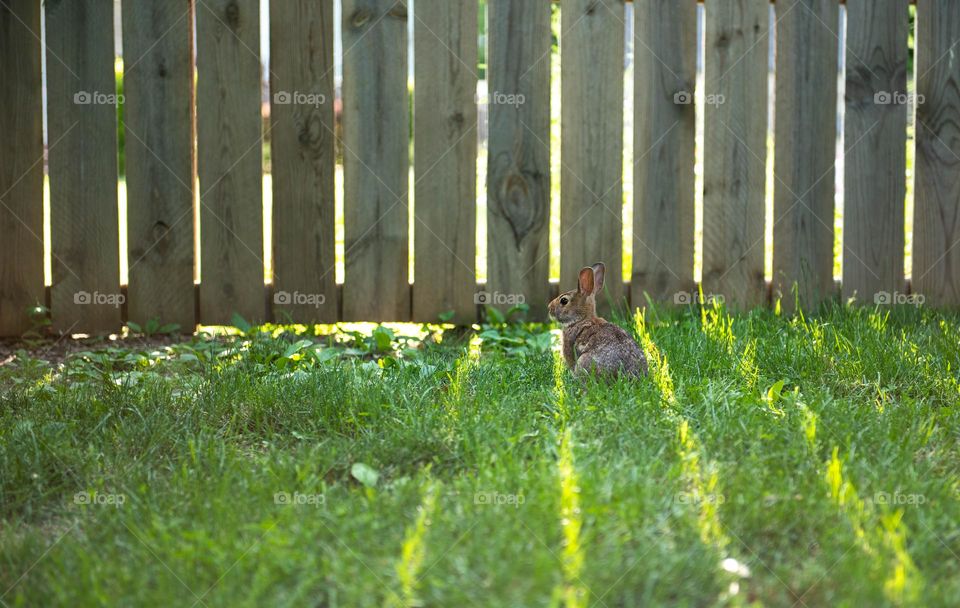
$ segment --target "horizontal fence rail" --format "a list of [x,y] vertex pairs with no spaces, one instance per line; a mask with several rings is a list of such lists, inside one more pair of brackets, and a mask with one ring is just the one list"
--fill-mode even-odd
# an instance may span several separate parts
[[[69,333],[118,331],[124,321],[176,323],[185,330],[236,320],[292,322],[399,321],[473,323],[487,306],[530,305],[529,319],[544,319],[546,300],[574,283],[577,268],[602,259],[616,278],[630,249],[629,281],[608,280],[603,306],[651,302],[696,303],[698,290],[739,309],[779,301],[788,311],[840,297],[871,305],[919,301],[941,306],[960,306],[960,62],[952,60],[960,35],[960,3],[949,0],[632,0],[629,10],[622,0],[477,0],[272,0],[269,5],[269,64],[261,54],[261,3],[257,0],[180,0],[172,2],[121,1],[122,81],[117,75],[113,5],[103,0],[6,0],[0,7],[0,201],[0,336],[21,336],[48,314],[56,331]],[[914,171],[908,172],[908,124],[916,130]],[[549,281],[551,249],[559,254],[560,286]],[[551,91],[554,44],[559,44],[560,85]],[[912,232],[905,229],[908,191],[915,192]],[[559,141],[551,128],[551,105],[560,102]],[[485,252],[486,282],[478,283],[477,248]],[[702,280],[695,281],[696,242],[702,242]],[[551,209],[553,180],[559,182],[559,221]],[[904,275],[904,249],[911,242],[912,280]],[[836,242],[842,254],[841,281],[833,277]],[[336,202],[342,162],[342,233]],[[631,174],[633,192],[624,215],[625,179]],[[632,85],[632,114],[625,116],[624,90]],[[916,16],[915,54],[909,47],[912,10]],[[343,278],[337,278],[338,239],[342,239]],[[772,279],[764,263],[772,233]],[[486,151],[485,170],[478,174],[478,149]],[[44,210],[46,166],[50,208]],[[624,78],[632,48],[632,79]],[[341,66],[333,40],[342,39]],[[843,225],[834,225],[842,199]]]

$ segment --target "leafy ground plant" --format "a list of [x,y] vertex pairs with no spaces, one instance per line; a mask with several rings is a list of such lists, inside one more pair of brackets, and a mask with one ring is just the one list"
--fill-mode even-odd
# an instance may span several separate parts
[[960,317],[926,310],[830,308],[815,316],[782,317],[766,310],[734,315],[714,308],[647,312],[619,320],[644,345],[652,374],[642,381],[610,383],[572,379],[558,358],[555,329],[494,318],[467,331],[440,326],[241,327],[162,344],[132,338],[99,344],[50,362],[25,346],[0,364],[0,605],[631,606],[767,605],[772,606],[881,605],[950,606],[960,597],[960,424],[959,415]]

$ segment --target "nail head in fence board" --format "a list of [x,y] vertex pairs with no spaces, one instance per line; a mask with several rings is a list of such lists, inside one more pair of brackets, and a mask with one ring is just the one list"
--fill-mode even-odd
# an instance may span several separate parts
[[550,22],[551,8],[548,2],[520,2],[509,0],[490,0],[488,7],[489,37],[489,88],[491,95],[489,114],[489,152],[487,185],[488,207],[488,271],[487,292],[522,297],[530,305],[531,319],[540,320],[546,317],[549,263],[548,236],[550,205],[550,63],[551,41]]
[[345,320],[407,321],[410,316],[410,286],[408,280],[408,229],[409,105],[407,82],[407,10],[405,2],[394,0],[343,0],[343,133],[345,244],[345,261],[343,314]]
[[477,88],[477,2],[460,3],[447,0],[417,0],[415,7],[415,155],[415,283],[413,293],[413,320],[435,323],[441,313],[453,310],[456,324],[476,323],[475,291],[477,112],[475,96]]
[[5,77],[5,86],[0,87],[0,132],[6,135],[0,139],[0,235],[0,319],[0,336],[19,336],[30,328],[27,308],[44,303],[43,228],[43,158],[41,48],[39,39],[41,6],[34,0],[13,0],[6,6],[0,6],[0,73]]
[[722,295],[728,303],[744,309],[765,302],[764,264],[764,201],[767,122],[768,52],[767,44],[769,5],[767,0],[707,0],[706,5],[706,31],[703,240],[703,287],[705,295]]
[[562,283],[572,287],[581,268],[599,261],[605,262],[610,280],[604,282],[606,295],[598,298],[597,304],[602,314],[610,311],[608,301],[620,304],[623,296],[622,265],[622,212],[623,127],[624,5],[622,0],[564,0],[561,4],[561,97],[561,241],[560,268]]
[[204,0],[197,3],[197,108],[201,251],[200,320],[202,324],[228,324],[235,312],[251,322],[265,318],[262,220],[262,142],[259,0]]
[[271,3],[271,150],[273,185],[273,250],[274,290],[272,304],[274,320],[329,323],[338,320],[335,287],[334,121],[333,0],[294,0]]
[[190,3],[144,3],[139,0],[124,0],[122,8],[123,25],[125,110],[124,114],[129,275],[128,296],[128,319],[141,324],[155,318],[162,322],[179,324],[183,332],[195,330],[194,297],[194,198],[192,108],[193,104],[192,13]]
[[696,292],[693,277],[694,256],[695,162],[695,133],[696,127],[694,93],[696,84],[697,16],[696,0],[637,0],[635,4],[634,75],[634,186],[632,302],[643,303],[645,291],[656,301],[676,302],[678,294]]
[[960,61],[958,57],[957,36],[960,31],[960,3],[952,0],[921,0],[917,9],[917,96],[924,101],[917,104],[915,209],[912,281],[914,293],[922,294],[929,305],[960,305],[960,208]]
[[98,0],[75,0],[46,5],[46,23],[51,235],[53,262],[51,314],[55,330],[66,332],[96,332],[117,331],[121,325],[119,269],[117,130],[116,86],[114,66],[113,3]]
[[879,292],[897,292],[903,290],[906,131],[907,123],[907,105],[893,99],[892,93],[906,94],[909,16],[907,0],[848,0],[847,7],[845,122],[844,245],[842,290],[844,299],[856,296],[860,302],[871,306]]
[[839,6],[837,0],[781,0],[777,3],[775,128],[773,297],[780,296],[784,310],[793,310],[795,302],[792,285],[797,284],[800,305],[809,309],[833,293],[833,231],[835,188],[834,170],[837,138],[837,94]]

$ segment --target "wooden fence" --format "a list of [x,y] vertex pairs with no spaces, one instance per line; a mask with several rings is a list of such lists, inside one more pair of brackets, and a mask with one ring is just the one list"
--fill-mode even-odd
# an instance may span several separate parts
[[[476,214],[478,2],[417,0],[409,12],[404,0],[342,0],[341,23],[334,23],[333,0],[273,0],[270,11],[270,74],[274,281],[264,284],[260,24],[260,0],[122,0],[123,121],[129,284],[120,286],[117,112],[112,4],[104,0],[1,0],[0,13],[0,335],[18,335],[29,327],[27,308],[47,303],[55,329],[71,332],[116,331],[124,320],[221,324],[237,313],[248,319],[432,321],[448,310],[459,323],[476,321],[480,290],[494,303],[526,300],[535,319],[556,287],[549,282],[551,2],[543,0],[488,0],[489,139],[486,285],[475,280]],[[776,0],[774,32],[769,30],[769,0],[707,0],[705,6],[702,288],[736,306],[764,305],[773,293],[806,307],[836,294],[833,271],[839,1],[835,0]],[[896,301],[911,289],[933,305],[960,305],[960,62],[960,1],[920,0],[916,9],[916,149],[912,285],[904,277],[909,0],[847,0],[842,294],[863,302]],[[694,291],[694,257],[697,12],[696,0],[635,0],[633,259],[630,283],[608,281],[609,295],[641,304],[644,292],[667,303]],[[562,0],[561,278],[567,287],[581,265],[602,259],[614,270],[621,264],[625,4],[622,0]],[[764,212],[767,149],[768,39],[776,35],[773,281],[764,279]],[[335,283],[335,164],[341,151],[344,171],[345,271],[343,285]],[[44,286],[44,89],[46,104],[52,286]],[[343,50],[342,141],[338,141],[334,109],[334,28],[341,29]],[[408,239],[408,175],[413,131],[415,240]],[[412,117],[405,74],[413,61],[416,82]],[[408,283],[409,247],[415,252],[415,285]],[[413,20],[414,56],[407,56],[408,20]]]

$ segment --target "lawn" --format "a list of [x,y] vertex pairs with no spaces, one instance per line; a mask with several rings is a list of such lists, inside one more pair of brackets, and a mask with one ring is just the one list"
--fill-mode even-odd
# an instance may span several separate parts
[[495,324],[466,332],[430,326],[405,336],[388,329],[266,327],[169,344],[135,337],[95,345],[53,364],[22,352],[0,367],[0,606],[104,605],[191,606],[461,606],[952,605],[960,595],[960,417],[960,316],[921,309],[850,309],[836,305],[807,318],[779,316],[767,310],[729,316],[723,309],[648,310],[645,317],[619,320],[639,337],[651,363],[651,376],[641,382],[582,383],[569,376],[556,356],[556,332],[545,326]]

